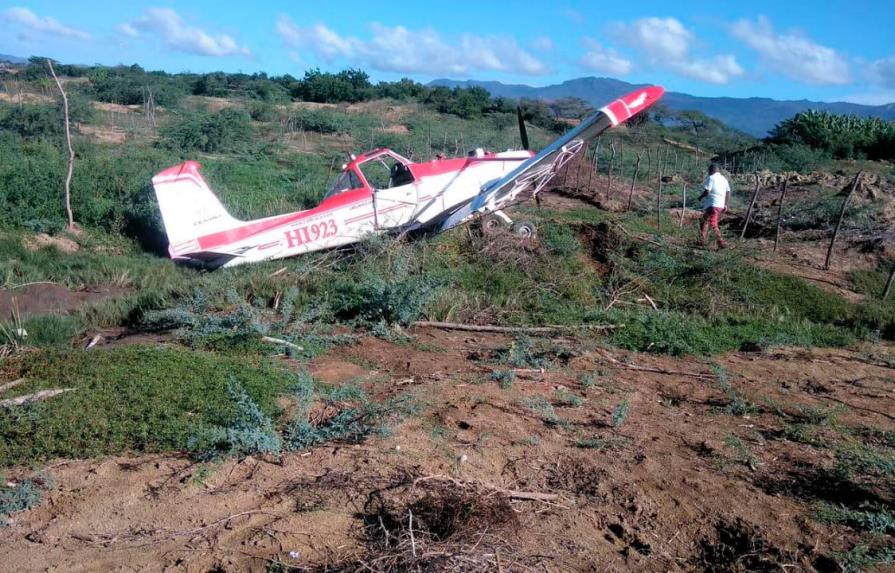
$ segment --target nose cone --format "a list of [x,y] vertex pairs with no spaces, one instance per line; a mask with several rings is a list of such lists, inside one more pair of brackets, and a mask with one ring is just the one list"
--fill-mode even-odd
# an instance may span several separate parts
[[621,98],[625,103],[631,116],[649,107],[659,100],[663,95],[665,91],[663,87],[659,86],[649,86],[635,91]]
[[661,98],[665,90],[659,86],[647,86],[630,93],[600,109],[610,120],[613,127],[623,122],[652,105]]

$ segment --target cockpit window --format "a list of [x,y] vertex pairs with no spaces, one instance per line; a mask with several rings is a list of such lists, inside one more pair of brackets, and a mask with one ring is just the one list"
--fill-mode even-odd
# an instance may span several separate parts
[[360,179],[354,171],[350,169],[349,170],[343,171],[333,182],[329,187],[325,195],[324,200],[348,190],[361,188],[363,186]]
[[414,178],[408,167],[401,162],[388,155],[384,155],[361,164],[359,167],[370,186],[376,189],[385,189],[405,185],[413,182]]

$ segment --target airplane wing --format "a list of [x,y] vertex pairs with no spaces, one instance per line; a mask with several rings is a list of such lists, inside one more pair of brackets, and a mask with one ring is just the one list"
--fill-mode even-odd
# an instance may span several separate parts
[[612,102],[584,120],[577,126],[505,176],[484,186],[478,195],[449,216],[441,225],[440,230],[446,230],[469,221],[472,217],[506,208],[518,199],[527,199],[539,193],[559,170],[566,164],[584,147],[585,143],[649,107],[661,98],[665,89],[658,86],[649,86],[637,90]]

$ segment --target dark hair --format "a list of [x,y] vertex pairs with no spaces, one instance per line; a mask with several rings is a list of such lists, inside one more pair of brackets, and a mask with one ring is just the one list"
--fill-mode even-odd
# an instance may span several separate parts
[[713,174],[721,172],[720,171],[720,167],[716,164],[712,163],[714,164],[710,164],[708,171],[709,171],[709,174]]

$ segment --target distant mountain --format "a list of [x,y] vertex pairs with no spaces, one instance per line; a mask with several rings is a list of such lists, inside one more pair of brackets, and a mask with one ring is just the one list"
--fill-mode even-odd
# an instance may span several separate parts
[[26,64],[28,60],[25,58],[20,57],[6,54],[0,54],[0,62],[6,62],[14,64]]
[[[842,102],[827,103],[804,100],[776,100],[768,98],[701,97],[677,92],[667,92],[661,101],[672,110],[698,110],[733,127],[758,137],[763,137],[779,122],[807,109],[824,110],[840,114],[851,114],[895,120],[895,103],[878,106],[871,106]],[[593,105],[602,105],[641,86],[610,78],[582,77],[554,85],[539,87],[488,81],[437,79],[428,84],[450,87],[483,87],[496,97],[543,99],[548,100],[566,97],[578,97]]]

